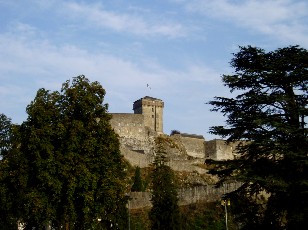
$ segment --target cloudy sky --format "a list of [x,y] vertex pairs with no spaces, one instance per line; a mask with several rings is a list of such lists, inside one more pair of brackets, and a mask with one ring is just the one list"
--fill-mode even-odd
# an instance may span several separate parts
[[308,2],[304,0],[134,0],[12,0],[0,0],[0,112],[11,118],[14,123],[20,123],[27,118],[26,107],[34,98],[38,89],[60,90],[62,83],[73,77],[83,74],[92,81],[99,81],[107,92],[105,102],[109,104],[109,112],[131,113],[133,102],[146,95],[159,98],[165,102],[164,119],[164,131],[168,134],[175,129],[183,132],[202,135],[207,139],[217,138],[207,132],[210,126],[224,124],[224,117],[217,113],[210,112],[210,106],[205,104],[215,96],[230,96],[228,90],[222,86],[221,75],[232,73],[229,63],[233,53],[238,52],[238,46],[250,45],[259,47],[268,51],[296,44],[308,49]]

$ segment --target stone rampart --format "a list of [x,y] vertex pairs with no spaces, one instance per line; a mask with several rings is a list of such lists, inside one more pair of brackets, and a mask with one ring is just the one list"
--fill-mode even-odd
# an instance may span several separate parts
[[180,141],[184,146],[186,150],[187,155],[196,158],[205,158],[205,140],[203,136],[197,135],[187,134],[181,133],[183,134],[177,134],[171,135],[179,139]]
[[[154,162],[154,155],[139,153],[141,152],[131,150],[124,147],[121,147],[121,153],[130,164],[135,167],[138,166],[141,168],[143,168],[147,167]],[[171,167],[172,170],[176,171],[197,172],[201,174],[207,173],[207,170],[204,169],[197,166],[199,164],[203,164],[204,160],[203,159],[181,160],[171,158],[166,164]]]
[[199,159],[187,160],[173,160],[171,159],[167,164],[172,170],[182,172],[184,171],[189,172],[198,172],[199,174],[203,174],[208,172],[208,170],[202,168],[197,166],[199,164],[204,164],[204,160]]
[[152,163],[154,162],[154,156],[149,154],[143,154],[139,152],[130,150],[124,147],[121,147],[121,153],[130,164],[135,167],[138,166],[141,168],[143,168],[147,167]]
[[118,113],[112,113],[112,118],[110,122],[111,125],[119,136],[124,136],[129,138],[142,139],[145,137],[145,133],[144,118],[142,114],[119,113]]
[[144,116],[141,114],[117,113],[113,113],[110,123],[114,130],[119,136],[119,141],[120,139],[121,146],[124,146],[129,149],[139,151],[145,153],[149,153],[151,150],[151,145],[154,134],[154,132],[150,129],[144,125]]
[[236,142],[228,143],[227,144],[225,140],[216,139],[209,141],[205,142],[205,150],[206,148],[205,157],[208,158],[218,160],[233,160],[236,154],[236,152],[235,151],[240,142]]
[[[184,188],[178,190],[179,205],[186,205],[199,202],[212,202],[220,199],[225,194],[233,191],[240,187],[241,183],[229,183],[224,185],[221,187],[217,188],[213,185],[199,186],[198,187]],[[150,207],[152,206],[151,201],[151,192],[131,192],[130,195],[129,209],[136,209]]]

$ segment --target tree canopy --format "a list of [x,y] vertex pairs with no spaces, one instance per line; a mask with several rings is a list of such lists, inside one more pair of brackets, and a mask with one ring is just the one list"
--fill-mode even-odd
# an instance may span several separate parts
[[107,113],[108,105],[103,103],[105,91],[98,82],[91,82],[84,76],[79,76],[70,81],[66,81],[63,85],[61,91],[51,92],[44,89],[38,90],[36,97],[27,107],[28,119],[20,125],[18,132],[18,151],[13,152],[7,159],[10,178],[10,185],[18,203],[16,215],[21,222],[25,224],[27,230],[33,227],[42,228],[49,223],[56,228],[75,229],[91,229],[99,227],[103,229],[123,229],[123,225],[126,225],[127,213],[126,206],[127,200],[125,196],[126,188],[126,174],[125,169],[126,165],[120,153],[118,139],[109,122],[112,116]]
[[243,198],[248,199],[255,205],[260,204],[261,194],[265,195],[266,199],[261,212],[257,212],[253,214],[259,218],[258,223],[271,229],[297,229],[301,226],[307,226],[308,214],[308,157],[307,123],[308,110],[307,106],[308,98],[308,51],[295,45],[269,52],[259,48],[248,46],[240,48],[239,52],[234,54],[231,65],[235,70],[234,74],[222,76],[223,83],[234,96],[230,98],[222,97],[216,97],[208,103],[213,105],[213,111],[218,111],[227,117],[225,126],[213,126],[210,132],[223,137],[229,141],[242,141],[237,150],[237,157],[231,161],[206,161],[216,167],[210,172],[219,176],[221,182],[228,180],[235,180],[240,181],[244,184],[232,195],[236,194]]

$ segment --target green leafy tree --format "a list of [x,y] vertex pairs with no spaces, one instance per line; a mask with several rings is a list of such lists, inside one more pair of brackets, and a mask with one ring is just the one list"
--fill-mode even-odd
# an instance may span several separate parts
[[0,114],[0,159],[2,159],[4,154],[5,155],[8,152],[11,146],[12,130],[13,125],[12,125],[10,117],[9,119],[5,114]]
[[154,167],[153,171],[151,175],[152,183],[152,196],[151,201],[153,206],[152,207],[149,214],[149,218],[151,222],[151,229],[156,230],[171,229],[175,230],[180,229],[180,213],[178,203],[177,183],[176,178],[171,168],[166,165],[167,161],[166,153],[164,149],[162,136],[161,137],[156,138],[156,155],[154,163]]
[[[308,50],[296,46],[292,46],[275,50],[271,52],[266,52],[262,49],[249,46],[240,48],[240,52],[235,53],[230,65],[235,69],[235,73],[230,75],[223,75],[222,79],[225,85],[235,94],[233,98],[217,97],[208,103],[213,105],[213,111],[220,111],[227,117],[226,126],[218,126],[212,127],[210,132],[221,136],[229,141],[243,141],[237,149],[238,155],[234,161],[206,161],[214,165],[214,169],[210,172],[220,177],[220,182],[235,180],[244,183],[233,195],[240,199],[246,199],[250,202],[239,202],[240,208],[251,203],[254,208],[254,213],[244,209],[239,216],[244,217],[241,221],[247,225],[249,229],[260,229],[260,226],[266,226],[270,229],[300,229],[308,224],[308,153],[307,124],[305,120],[308,115],[307,103],[308,99]],[[252,224],[251,220],[255,220]]]
[[83,76],[79,76],[64,83],[60,92],[53,92],[43,89],[38,90],[36,97],[27,108],[28,118],[21,126],[19,131],[20,145],[18,153],[9,161],[11,173],[16,175],[12,184],[19,192],[15,196],[19,199],[18,218],[26,225],[26,229],[38,228],[43,229],[48,223],[56,228],[75,229],[123,229],[126,224],[127,215],[125,191],[126,186],[126,165],[120,153],[118,139],[110,124],[111,115],[107,113],[108,105],[102,103],[106,92],[98,82],[91,82]]
[[135,173],[133,181],[134,181],[134,182],[131,189],[132,192],[139,192],[144,191],[143,183],[142,180],[141,175],[140,168],[138,165],[135,170]]
[[12,188],[8,182],[10,177],[11,177],[10,173],[8,169],[8,160],[14,148],[14,130],[18,127],[10,122],[12,120],[3,114],[0,114],[0,223],[1,229],[5,229],[9,230],[13,229],[17,229],[17,223],[18,219],[16,218],[16,214],[14,210],[16,203],[15,197],[12,195],[11,190]]

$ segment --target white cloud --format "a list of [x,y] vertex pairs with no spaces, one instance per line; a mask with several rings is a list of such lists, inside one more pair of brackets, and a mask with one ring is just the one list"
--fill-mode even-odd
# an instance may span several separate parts
[[249,30],[272,36],[286,42],[294,43],[306,46],[308,45],[308,32],[307,28],[308,8],[308,3],[303,1],[281,0],[251,0],[241,1],[219,0],[211,1],[213,0],[180,0],[182,1],[174,0],[176,2],[184,5],[188,11],[195,12],[223,21],[235,24],[239,27],[243,27]]
[[22,39],[18,38],[20,36],[2,35],[0,38],[0,64],[1,78],[11,82],[15,78],[28,78],[28,81],[32,81],[32,87],[48,87],[48,85],[41,83],[46,82],[49,84],[53,82],[63,82],[67,79],[81,74],[85,74],[97,78],[105,78],[110,77],[110,81],[116,86],[116,84],[120,85],[124,83],[127,77],[126,85],[138,85],[139,77],[137,69],[133,64],[109,55],[99,54],[91,54],[87,51],[74,46],[64,45],[60,46],[56,46],[44,40]]
[[[180,70],[175,71],[164,68],[158,63],[151,60],[144,60],[140,63],[135,63],[106,53],[93,53],[73,45],[56,45],[47,40],[38,39],[35,33],[28,36],[24,30],[17,30],[13,33],[7,34],[0,34],[0,79],[3,85],[0,89],[1,107],[6,109],[8,116],[13,118],[13,122],[19,123],[25,119],[24,113],[26,106],[34,97],[37,90],[42,87],[51,90],[59,90],[63,82],[82,73],[92,81],[98,80],[107,91],[106,102],[110,103],[110,112],[131,112],[132,102],[146,95],[162,98],[166,103],[165,123],[166,131],[177,128],[189,132],[198,132],[202,129],[205,133],[206,128],[193,126],[189,128],[189,124],[182,128],[181,122],[190,114],[200,114],[200,120],[205,124],[202,113],[206,113],[204,103],[207,99],[212,97],[213,91],[221,86],[220,82],[213,80],[218,78],[217,71],[200,64],[188,64]],[[183,113],[183,105],[186,105],[187,111]],[[150,84],[152,89],[147,89],[146,84]],[[212,85],[212,90],[205,89]],[[27,29],[27,24],[22,26]],[[196,102],[198,106],[192,106]]]
[[137,15],[135,14],[120,13],[115,11],[106,10],[101,4],[91,4],[72,2],[63,3],[65,13],[71,17],[77,18],[91,26],[110,29],[114,31],[120,32],[131,33],[136,35],[147,36],[154,36],[152,35],[164,36],[172,38],[186,36],[187,31],[184,26],[177,22],[172,22],[164,18],[155,17],[151,20],[148,11],[147,13],[147,17],[143,17],[142,14]]

